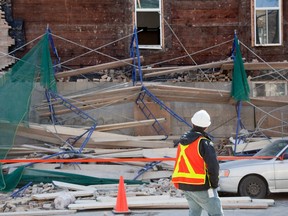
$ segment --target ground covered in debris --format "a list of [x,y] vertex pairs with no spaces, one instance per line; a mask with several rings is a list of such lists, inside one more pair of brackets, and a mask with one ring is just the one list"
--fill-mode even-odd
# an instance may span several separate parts
[[[72,190],[64,187],[60,187],[52,183],[48,183],[44,184],[35,184],[26,188],[26,189],[22,191],[18,189],[12,192],[4,194],[0,194],[0,212],[15,212],[30,211],[53,210],[61,210],[66,209],[69,204],[73,203],[77,200],[83,200],[81,201],[90,200],[96,200],[100,197],[117,197],[118,189],[118,185],[113,184],[109,185],[96,185],[86,186],[90,193],[85,196],[74,196],[73,193],[68,193],[74,190]],[[184,195],[180,191],[175,189],[171,184],[170,179],[160,179],[160,180],[153,182],[140,185],[125,185],[127,197],[132,196],[137,196],[166,195],[178,197],[182,197]],[[53,194],[55,196],[50,196]]]

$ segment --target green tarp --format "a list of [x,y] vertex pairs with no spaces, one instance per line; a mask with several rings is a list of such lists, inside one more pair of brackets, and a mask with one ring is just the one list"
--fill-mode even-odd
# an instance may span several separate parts
[[[46,33],[36,45],[7,72],[0,79],[0,158],[5,159],[10,150],[13,146],[17,128],[20,123],[27,123],[29,120],[30,105],[32,92],[39,77],[40,77],[40,82],[43,87],[52,91],[56,92],[56,83],[54,77],[53,67],[50,55],[48,33]],[[23,171],[21,167],[12,173],[4,176],[1,164],[0,171],[0,191],[4,191],[11,190],[18,183]]]

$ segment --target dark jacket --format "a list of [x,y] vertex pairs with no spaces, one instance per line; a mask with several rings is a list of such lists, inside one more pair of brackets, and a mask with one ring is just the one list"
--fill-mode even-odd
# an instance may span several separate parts
[[199,150],[200,154],[203,158],[207,166],[207,172],[205,185],[197,185],[183,184],[179,184],[179,189],[189,191],[198,191],[207,190],[211,187],[212,188],[216,188],[218,187],[219,175],[219,165],[214,147],[212,142],[208,135],[204,132],[199,132],[194,129],[190,130],[192,131],[187,132],[183,135],[181,137],[179,141],[182,145],[188,145],[192,143],[201,136],[205,137],[207,139],[203,139],[200,141]]

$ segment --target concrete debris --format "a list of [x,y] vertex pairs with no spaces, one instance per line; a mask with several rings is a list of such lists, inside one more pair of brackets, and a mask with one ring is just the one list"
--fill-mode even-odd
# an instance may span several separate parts
[[59,196],[55,198],[54,203],[55,209],[65,209],[69,204],[74,203],[76,199],[72,194],[67,192],[64,192],[59,195]]
[[[118,184],[93,185],[87,186],[86,191],[82,190],[84,192],[93,191],[85,196],[81,196],[77,197],[71,194],[81,191],[81,189],[76,191],[67,189],[64,182],[55,182],[56,185],[50,183],[48,184],[39,184],[30,186],[20,195],[12,199],[11,194],[0,194],[0,212],[26,212],[24,213],[39,211],[39,212],[47,210],[51,211],[64,210],[68,211],[75,210],[101,209],[102,203],[104,209],[111,206],[111,208],[116,204],[115,201],[117,196],[118,188]],[[183,194],[180,190],[175,189],[169,178],[164,179],[160,179],[156,181],[140,185],[125,185],[125,188],[127,197],[133,208],[133,203],[129,200],[136,200],[138,203],[142,196],[143,203],[156,199],[152,202],[157,202],[156,209],[171,202],[173,203],[173,208],[187,208],[187,204]],[[273,200],[261,200],[261,203],[257,202],[252,203],[251,198],[246,197],[225,197],[220,199],[222,199],[224,208],[263,208],[263,204],[265,204],[266,208],[275,204]],[[43,195],[42,199],[37,200],[32,198],[40,195]],[[51,195],[51,194],[58,194],[54,200]],[[43,198],[46,194],[47,199]],[[135,205],[134,208],[138,208]],[[77,205],[79,209],[76,208]]]

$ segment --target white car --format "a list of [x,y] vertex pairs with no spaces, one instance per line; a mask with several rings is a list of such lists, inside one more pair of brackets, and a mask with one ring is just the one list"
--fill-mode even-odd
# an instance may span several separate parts
[[252,198],[265,198],[270,193],[288,192],[288,139],[281,139],[273,142],[262,149],[252,157],[252,159],[237,160],[220,163],[219,186],[219,192],[237,193],[241,196],[248,196]]

